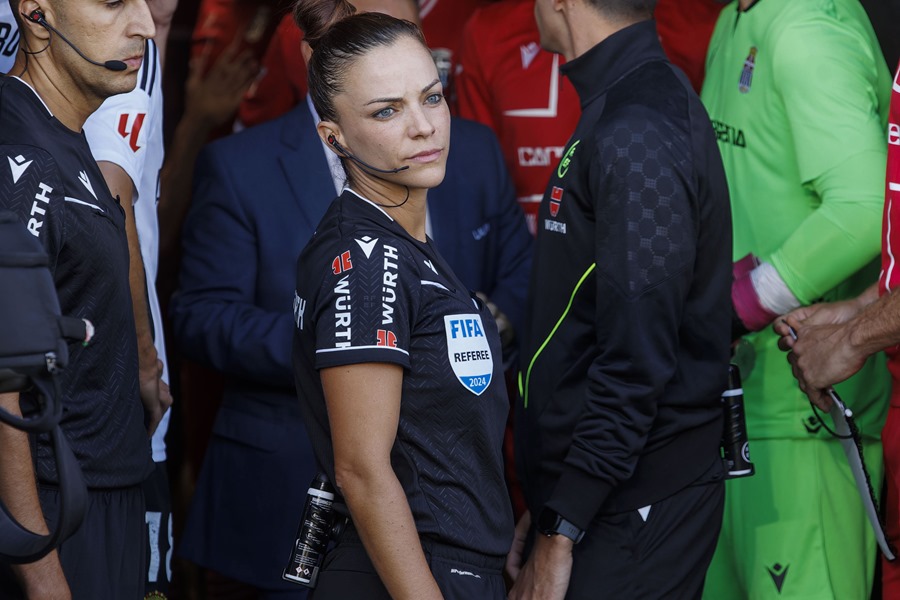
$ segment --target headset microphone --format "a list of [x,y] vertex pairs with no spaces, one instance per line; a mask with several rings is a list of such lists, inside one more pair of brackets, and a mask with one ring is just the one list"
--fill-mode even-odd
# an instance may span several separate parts
[[334,135],[329,135],[327,138],[328,143],[336,149],[342,155],[355,162],[362,167],[371,171],[384,174],[394,174],[409,169],[409,166],[404,166],[399,168],[386,170],[375,167],[363,161],[342,147],[337,141]]
[[100,63],[89,58],[60,32],[47,22],[42,11],[37,9],[26,15],[22,14],[29,20],[42,26],[57,35],[77,53],[81,58],[94,65],[103,67],[109,70],[119,72],[127,69],[127,63],[117,60],[111,60]]

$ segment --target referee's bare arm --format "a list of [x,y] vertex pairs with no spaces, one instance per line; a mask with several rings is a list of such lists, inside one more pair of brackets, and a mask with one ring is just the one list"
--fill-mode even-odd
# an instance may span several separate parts
[[[0,422],[0,497],[10,513],[21,525],[38,534],[47,534],[48,530],[39,502],[31,452],[27,433]],[[71,600],[71,595],[55,549],[42,559],[32,563],[12,567],[20,582],[27,598],[46,600]],[[16,416],[21,416],[18,393],[0,394],[0,408]]]
[[334,450],[335,482],[346,502],[354,525],[375,568],[391,597],[400,600],[442,600],[442,596],[426,560],[407,498],[391,464],[391,450],[396,440],[399,420],[403,375],[403,368],[396,364],[382,363],[363,363],[327,368],[320,370]]

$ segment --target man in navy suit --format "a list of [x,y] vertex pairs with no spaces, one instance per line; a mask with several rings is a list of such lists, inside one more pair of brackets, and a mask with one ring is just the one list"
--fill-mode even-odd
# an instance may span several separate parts
[[[285,116],[209,145],[197,162],[193,205],[184,229],[181,284],[172,307],[175,338],[185,356],[226,374],[226,386],[185,528],[179,553],[199,565],[254,587],[266,598],[304,597],[303,589],[281,581],[281,571],[287,564],[308,487],[317,469],[301,418],[291,372],[292,308],[296,259],[345,181],[339,160],[319,139],[312,104],[305,100]],[[532,243],[496,138],[488,127],[454,118],[451,129],[452,143],[444,182],[428,194],[429,235],[464,284],[490,298],[515,329],[521,326],[530,268]],[[392,15],[416,21],[416,4],[411,0],[357,0],[354,4],[361,10],[373,3]]]

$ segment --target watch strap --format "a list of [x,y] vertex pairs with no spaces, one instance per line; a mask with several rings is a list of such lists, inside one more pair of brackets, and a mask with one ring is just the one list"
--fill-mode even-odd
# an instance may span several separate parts
[[556,533],[564,536],[576,543],[580,542],[584,535],[584,531],[580,529],[575,525],[569,521],[559,516],[559,518],[556,529]]
[[544,508],[541,513],[538,523],[538,528],[541,533],[548,536],[557,535],[562,535],[573,541],[576,545],[584,537],[584,531],[551,509]]

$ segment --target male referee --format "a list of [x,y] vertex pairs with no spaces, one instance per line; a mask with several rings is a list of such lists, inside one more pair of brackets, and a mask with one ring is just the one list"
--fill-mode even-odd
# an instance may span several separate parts
[[530,512],[517,527],[517,547],[521,547],[530,525],[534,525],[534,545],[523,569],[512,556],[508,566],[517,577],[509,598],[588,600],[601,593],[608,598],[691,598],[699,595],[721,525],[724,491],[720,446],[723,419],[719,400],[726,383],[729,354],[731,258],[731,221],[725,175],[709,119],[686,77],[668,62],[659,42],[652,16],[654,0],[536,0],[535,11],[543,47],[566,56],[565,73],[581,98],[582,116],[549,183],[540,211],[523,355],[522,405],[517,415],[518,462]]
[[[146,0],[123,0],[114,4],[89,0],[9,0],[21,32],[20,50],[9,76],[0,78],[0,207],[14,211],[47,252],[63,313],[91,320],[97,331],[90,343],[70,345],[70,364],[60,375],[64,413],[61,426],[81,466],[89,491],[87,511],[81,528],[56,551],[38,562],[11,568],[0,564],[0,597],[126,599],[143,597],[145,540],[144,501],[140,485],[153,469],[138,386],[137,347],[128,281],[129,263],[123,210],[110,194],[81,130],[85,120],[107,97],[133,90],[147,39],[155,34]],[[41,511],[54,516],[58,499],[57,476],[47,439],[38,438],[32,457],[27,436],[0,425],[0,496],[19,521],[37,531],[47,531]],[[3,395],[0,404],[17,412],[20,398],[16,395]],[[32,400],[23,394],[23,406]]]

